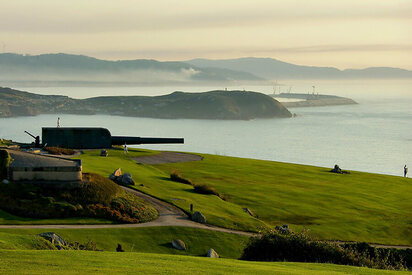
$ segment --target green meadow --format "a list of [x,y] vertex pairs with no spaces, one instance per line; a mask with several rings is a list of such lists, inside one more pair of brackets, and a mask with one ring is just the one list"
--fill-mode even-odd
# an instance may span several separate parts
[[[308,229],[310,234],[320,239],[334,239],[348,241],[363,241],[373,243],[400,245],[412,245],[412,201],[410,197],[412,189],[412,180],[408,178],[352,171],[349,175],[329,173],[328,168],[267,161],[201,154],[205,158],[201,161],[152,165],[138,164],[131,158],[156,153],[155,151],[133,149],[127,156],[120,150],[109,150],[109,157],[100,157],[97,150],[87,151],[77,158],[82,158],[84,172],[93,172],[107,176],[120,167],[123,172],[131,173],[136,183],[134,188],[173,204],[188,212],[190,204],[194,203],[194,211],[199,210],[206,216],[208,223],[218,226],[248,231],[257,231],[263,227],[287,224],[294,230]],[[207,184],[213,187],[221,194],[229,199],[225,201],[214,195],[204,195],[193,192],[193,186],[171,181],[169,176],[172,169],[177,169],[187,178],[198,184]],[[248,207],[257,217],[252,217],[242,209]]]
[[[205,256],[208,250],[211,248],[215,249],[221,257],[228,258],[239,258],[249,239],[247,236],[193,228],[164,226],[166,227],[121,228],[78,229],[0,229],[0,249],[15,250],[36,249],[50,249],[47,242],[36,235],[40,233],[52,231],[61,236],[67,241],[84,244],[90,241],[96,244],[97,249],[108,252],[112,252],[116,251],[117,244],[121,244],[125,252],[135,252],[200,256]],[[186,251],[180,251],[172,248],[171,243],[172,239],[179,239],[185,242],[187,249]]]
[[409,272],[380,270],[348,266],[325,264],[278,262],[249,262],[230,259],[215,259],[211,258],[174,255],[143,253],[128,253],[79,251],[10,251],[0,250],[0,273],[23,274],[137,274],[258,274],[311,274],[315,275],[322,274],[328,275],[339,274],[409,274]]

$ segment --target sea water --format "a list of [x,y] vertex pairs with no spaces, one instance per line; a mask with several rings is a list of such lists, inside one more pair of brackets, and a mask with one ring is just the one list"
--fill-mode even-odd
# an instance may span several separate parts
[[[57,117],[60,116],[62,126],[71,127],[78,126],[107,127],[113,135],[126,135],[148,137],[185,137],[184,145],[143,145],[139,147],[152,149],[197,152],[305,164],[332,168],[336,164],[345,169],[395,175],[403,175],[403,165],[412,165],[412,91],[411,86],[407,85],[384,89],[377,84],[374,95],[369,84],[367,93],[363,85],[344,85],[336,86],[331,85],[325,93],[349,96],[360,103],[355,105],[297,108],[290,108],[291,113],[296,113],[297,117],[282,119],[257,119],[248,121],[226,120],[160,119],[126,117],[102,115],[42,115],[31,117],[0,118],[0,137],[29,143],[33,139],[24,133],[25,129],[36,135],[41,135],[41,126],[56,126]],[[108,88],[65,87],[56,89],[54,94],[65,94],[73,97],[77,94],[85,95],[88,90],[93,90],[92,95],[112,94],[123,94],[146,95],[147,87],[131,88]],[[47,94],[52,94],[53,88],[33,88],[25,88],[25,90]],[[250,87],[255,90],[259,89],[269,91],[274,87]],[[202,87],[199,91],[211,90],[216,87]],[[199,90],[183,88],[178,90],[198,91]],[[153,86],[150,91],[156,91]]]

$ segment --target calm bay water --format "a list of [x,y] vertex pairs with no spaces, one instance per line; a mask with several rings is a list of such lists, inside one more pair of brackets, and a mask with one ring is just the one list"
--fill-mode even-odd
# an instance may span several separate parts
[[[298,117],[287,119],[260,119],[245,121],[191,120],[174,120],[95,115],[91,116],[69,115],[60,115],[62,126],[84,126],[107,127],[113,135],[129,135],[147,137],[185,137],[185,145],[162,145],[140,146],[145,148],[180,151],[198,152],[305,164],[329,167],[337,164],[346,169],[396,175],[401,175],[405,164],[412,164],[412,90],[409,85],[392,88],[394,92],[386,93],[389,89],[381,90],[383,85],[378,85],[376,90],[379,96],[372,96],[370,92],[355,85],[350,90],[345,86],[334,86],[335,90],[329,88],[331,94],[344,95],[353,94],[352,98],[358,101],[359,105],[302,108],[289,109]],[[41,115],[36,117],[0,118],[0,137],[28,142],[33,140],[24,133],[24,129],[40,136],[42,126],[56,126],[57,115]],[[115,88],[93,88],[97,95],[108,93],[107,89],[111,89],[111,94],[118,94],[119,89]],[[66,95],[73,96],[90,89],[78,87],[67,90]],[[39,92],[42,88],[26,88],[25,90]],[[195,91],[192,89],[180,89],[186,91]],[[267,92],[273,87],[265,87]],[[202,91],[213,89],[208,89],[202,87]]]

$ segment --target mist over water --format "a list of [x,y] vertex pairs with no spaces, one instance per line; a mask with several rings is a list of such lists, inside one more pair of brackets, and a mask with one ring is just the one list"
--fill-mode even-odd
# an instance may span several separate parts
[[[65,115],[42,115],[35,117],[25,117],[0,119],[0,137],[29,142],[33,140],[22,131],[27,130],[40,136],[42,126],[56,126],[57,116],[61,116],[62,126],[84,126],[107,127],[113,135],[129,135],[147,137],[185,137],[185,145],[162,145],[140,146],[144,148],[207,153],[315,165],[329,167],[338,164],[345,169],[395,175],[402,175],[404,164],[411,166],[412,148],[412,87],[411,82],[355,82],[335,83],[330,82],[314,83],[321,94],[332,94],[350,97],[361,104],[357,105],[299,108],[290,108],[291,112],[296,113],[298,117],[287,119],[260,119],[248,121],[196,120],[173,120],[96,115],[92,116]],[[102,88],[67,87],[57,88],[24,88],[28,91],[47,94],[63,94],[78,98],[82,98],[101,95],[147,95],[164,94],[176,90],[196,92],[225,88],[221,87],[109,87]],[[305,92],[312,91],[311,82],[295,82],[291,92]],[[261,86],[243,88],[267,93],[273,93],[273,86]],[[288,85],[280,86],[280,92],[287,92]],[[240,90],[244,87],[234,87]]]
[[231,84],[200,85],[195,86],[190,84],[178,86],[133,86],[127,87],[123,86],[117,87],[22,87],[11,87],[19,90],[42,94],[55,95],[64,95],[75,98],[81,99],[100,96],[156,96],[168,94],[176,91],[191,92],[203,92],[213,90],[245,90],[259,92],[269,94],[282,92],[303,93],[312,93],[315,85],[315,92],[321,94],[331,94],[346,97],[350,97],[356,100],[362,99],[371,101],[383,99],[412,98],[412,80],[402,79],[398,80],[300,80],[286,80],[278,81],[274,80],[264,85]]

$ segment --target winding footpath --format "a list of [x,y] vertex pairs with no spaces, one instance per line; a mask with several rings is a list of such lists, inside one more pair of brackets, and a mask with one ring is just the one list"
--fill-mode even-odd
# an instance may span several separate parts
[[180,209],[170,204],[148,195],[133,189],[125,187],[121,187],[125,190],[152,204],[154,208],[158,211],[159,217],[155,220],[146,223],[130,224],[66,224],[68,225],[61,224],[39,225],[0,225],[0,229],[87,229],[110,228],[129,228],[150,227],[171,226],[175,226],[197,228],[228,233],[231,233],[241,235],[250,236],[257,235],[252,233],[228,229],[210,225],[197,223],[190,220],[186,214]]

